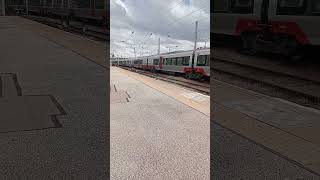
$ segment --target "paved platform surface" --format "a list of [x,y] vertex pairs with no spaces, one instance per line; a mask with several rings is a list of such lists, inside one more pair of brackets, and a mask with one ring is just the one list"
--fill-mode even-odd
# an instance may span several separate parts
[[0,179],[106,179],[107,150],[106,137],[106,90],[106,68],[90,61],[94,59],[103,63],[103,55],[105,51],[105,47],[94,42],[32,21],[17,17],[0,17],[0,76],[1,80],[0,115],[0,163]]
[[214,143],[211,147],[214,151],[213,158],[213,167],[214,173],[217,179],[234,179],[231,177],[237,177],[245,179],[320,179],[320,147],[318,131],[320,128],[320,113],[318,110],[302,107],[286,101],[266,96],[211,79],[211,84],[214,94],[211,102],[212,110],[212,122],[214,127],[211,131]]
[[209,96],[202,95],[168,83],[115,67],[111,67],[111,128],[111,179],[205,179],[209,179],[210,145],[209,99]]

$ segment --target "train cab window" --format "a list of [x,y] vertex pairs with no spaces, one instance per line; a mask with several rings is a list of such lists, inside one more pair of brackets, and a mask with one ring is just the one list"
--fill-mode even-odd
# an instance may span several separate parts
[[177,60],[177,64],[175,65],[179,66],[182,66],[183,58],[184,57],[178,57]]
[[197,58],[197,66],[206,66],[207,62],[207,56],[205,55],[199,55]]
[[229,7],[232,13],[241,14],[251,14],[253,13],[254,1],[252,0],[230,0],[230,5]]
[[214,0],[213,3],[213,12],[215,13],[219,13],[228,12],[229,10],[229,0]]
[[307,5],[307,1],[305,0],[278,0],[277,14],[280,15],[302,15],[306,13]]
[[159,65],[159,59],[153,59],[153,65]]
[[184,57],[182,63],[184,66],[188,66],[189,65],[190,57],[188,56],[186,57]]

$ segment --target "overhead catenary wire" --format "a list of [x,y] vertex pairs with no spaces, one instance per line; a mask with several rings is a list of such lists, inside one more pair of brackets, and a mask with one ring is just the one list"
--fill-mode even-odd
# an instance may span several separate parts
[[177,4],[176,5],[176,6],[173,7],[168,9],[170,11],[175,8],[179,6],[178,5],[183,4],[181,3],[185,1],[183,0],[182,0]]
[[[146,43],[151,37],[153,33],[148,33],[146,34],[146,38],[143,39],[145,40],[136,40],[137,35],[139,34],[135,33],[134,36],[132,33],[129,38],[125,40],[125,42],[129,40],[133,37],[136,39],[132,39],[132,41],[138,41],[138,43],[133,42],[133,44],[125,43],[128,45],[138,47],[140,46],[141,49],[145,49],[143,48]],[[202,4],[200,5],[201,7],[186,14],[178,18],[173,20],[173,21],[168,23],[168,27],[174,27],[174,29],[178,27],[174,26],[170,26],[177,23],[178,23],[187,19],[186,17],[187,17],[197,12],[198,12],[208,6],[206,2],[204,3],[206,4],[205,6],[201,6]],[[186,0],[182,0],[178,2],[171,6],[168,10],[171,10],[183,4],[182,3]],[[209,17],[199,18],[198,17],[198,21],[203,21],[209,18],[210,16]],[[167,41],[170,37],[171,39],[171,31],[168,31],[167,36]],[[164,49],[162,45],[161,44],[161,49]]]
[[186,15],[183,16],[168,24],[168,26],[169,26],[176,23],[177,22],[178,22],[182,19],[200,10],[206,7],[208,5],[204,6],[198,9],[191,12]]
[[[186,0],[182,0],[174,6],[171,6],[171,8],[167,9],[171,11],[173,9],[181,5],[183,1],[184,2]],[[159,9],[163,9],[165,8],[161,8]],[[166,15],[168,14],[163,14]]]
[[[170,6],[172,7],[167,10],[171,10],[181,5],[183,1],[184,2],[186,0],[181,0],[180,2],[173,6]],[[159,8],[162,9],[164,10],[164,8]],[[163,14],[166,15],[168,14]],[[131,33],[131,35],[132,35],[132,34]],[[129,39],[130,39],[130,38],[129,37]]]
[[[183,16],[168,24],[168,27],[174,27],[174,29],[167,32],[167,35],[171,36],[169,34],[178,27],[172,26],[170,26],[178,22],[182,22],[180,21],[185,19],[182,18],[184,18],[191,15],[192,14],[196,13],[194,12],[199,12],[201,10],[205,7],[207,6],[202,6],[202,7],[196,10],[192,11],[187,14]],[[199,19],[197,19],[198,22],[208,18],[208,17]],[[194,24],[194,22],[191,23]],[[203,5],[202,3],[201,5]]]

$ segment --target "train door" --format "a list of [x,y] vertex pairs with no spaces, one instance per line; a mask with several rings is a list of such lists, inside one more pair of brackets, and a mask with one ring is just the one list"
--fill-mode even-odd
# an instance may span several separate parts
[[261,6],[261,12],[260,17],[261,15],[260,19],[261,17],[260,21],[261,19],[261,24],[267,25],[269,22],[268,22],[269,6],[269,0],[263,0]]
[[262,0],[261,6],[260,9],[260,21],[258,25],[258,26],[262,32],[260,34],[259,33],[257,38],[258,42],[260,37],[262,39],[265,40],[270,40],[271,36],[272,37],[270,33],[271,27],[272,27],[269,22],[269,0]]
[[164,57],[160,56],[160,60],[159,67],[161,69],[163,69],[163,58]]
[[192,55],[191,66],[192,69],[194,69],[195,57],[195,53],[196,53],[195,51]]
[[145,64],[147,64],[146,68],[149,69],[149,58],[147,56],[147,63]]
[[93,16],[95,16],[95,7],[96,9],[95,4],[95,0],[90,0],[91,14]]
[[261,0],[213,0],[213,12],[211,16],[212,24],[215,27],[212,27],[214,34],[227,35],[236,35],[236,36],[240,35],[243,30],[249,28],[248,26],[254,22],[259,19],[260,13]]
[[320,22],[319,12],[320,12],[320,0],[297,0],[293,1],[287,0],[271,0],[274,7],[271,13],[270,20],[276,22],[282,22],[281,27],[286,27],[288,32],[296,35],[297,41],[301,44],[320,44],[320,34],[319,36],[320,30],[314,25]]
[[320,21],[319,15],[315,17],[313,13],[316,6],[312,3],[316,2],[320,3],[319,1],[315,0],[297,0],[293,1],[287,0],[269,0],[269,23],[272,24],[272,31],[278,41],[274,43],[279,47],[279,52],[293,59],[301,57],[303,53],[303,46],[316,43],[320,44],[320,31],[315,24]]

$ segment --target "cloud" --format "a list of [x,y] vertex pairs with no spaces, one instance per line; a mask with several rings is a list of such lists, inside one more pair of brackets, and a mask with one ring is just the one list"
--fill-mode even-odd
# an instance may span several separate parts
[[163,0],[159,1],[141,0],[111,0],[110,4],[111,12],[110,10],[111,20],[110,22],[111,52],[117,56],[134,57],[134,47],[137,55],[157,54],[158,44],[158,40],[160,37],[161,45],[161,52],[168,52],[169,46],[171,50],[188,50],[193,49],[194,41],[195,21],[198,20],[198,34],[199,42],[196,46],[204,46],[205,42],[207,47],[210,46],[209,40],[210,32],[210,0]]

